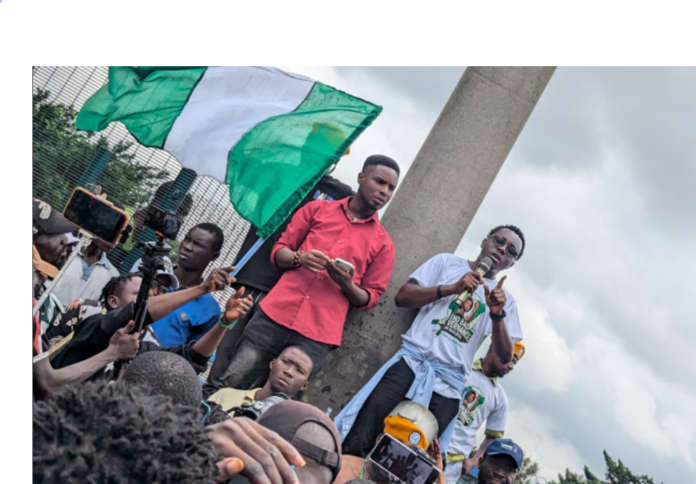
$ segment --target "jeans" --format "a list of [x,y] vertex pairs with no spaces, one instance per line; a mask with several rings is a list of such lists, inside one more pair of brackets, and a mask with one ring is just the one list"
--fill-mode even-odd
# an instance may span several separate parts
[[270,370],[269,365],[272,360],[279,356],[284,349],[290,346],[297,346],[302,348],[313,362],[312,375],[319,370],[332,346],[312,340],[271,320],[259,307],[249,321],[243,331],[236,349],[225,372],[219,379],[221,387],[245,390],[264,385],[269,376]]
[[[378,435],[383,432],[385,419],[398,403],[403,401],[415,377],[414,373],[403,358],[389,368],[363,405],[351,429],[343,442],[343,454],[362,457],[366,457],[375,445]],[[447,398],[434,392],[430,400],[429,409],[436,418],[439,427],[438,436],[442,434],[452,420],[456,417],[460,403],[458,399]]]

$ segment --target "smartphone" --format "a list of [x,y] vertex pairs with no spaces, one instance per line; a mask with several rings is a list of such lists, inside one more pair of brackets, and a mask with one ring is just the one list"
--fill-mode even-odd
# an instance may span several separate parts
[[431,484],[440,476],[440,471],[433,463],[420,453],[388,434],[383,434],[377,445],[371,453],[369,459],[383,470],[397,479],[407,484]]
[[336,258],[335,261],[336,265],[342,270],[348,273],[351,269],[355,269],[354,268],[353,264],[349,262],[339,258]]
[[128,214],[107,201],[78,186],[73,192],[63,212],[66,219],[93,236],[112,246],[118,243],[122,233],[128,225],[130,218]]

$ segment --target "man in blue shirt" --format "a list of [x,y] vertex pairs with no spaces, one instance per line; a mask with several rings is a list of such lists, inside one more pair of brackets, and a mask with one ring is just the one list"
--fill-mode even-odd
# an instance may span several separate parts
[[[197,340],[217,323],[220,316],[220,308],[217,302],[211,294],[205,294],[199,298],[194,300],[152,324],[152,328],[163,346],[170,346],[183,345],[191,341]],[[191,228],[181,243],[178,261],[178,267],[173,271],[180,284],[179,290],[199,285],[203,280],[203,274],[210,263],[218,258],[224,241],[223,231],[217,225],[210,223],[203,223]]]

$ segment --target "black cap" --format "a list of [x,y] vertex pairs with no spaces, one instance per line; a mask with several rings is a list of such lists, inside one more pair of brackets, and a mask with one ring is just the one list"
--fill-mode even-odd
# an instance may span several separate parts
[[33,234],[44,234],[53,235],[69,233],[75,230],[77,227],[65,219],[61,213],[55,210],[47,203],[37,199],[33,199]]
[[[288,400],[277,403],[270,408],[257,420],[259,424],[277,433],[292,445],[302,454],[330,468],[335,481],[341,467],[341,440],[336,426],[326,414],[319,409],[311,405],[297,401]],[[328,449],[320,447],[311,442],[295,437],[296,432],[304,423],[314,422],[326,428],[334,438],[334,449]]]

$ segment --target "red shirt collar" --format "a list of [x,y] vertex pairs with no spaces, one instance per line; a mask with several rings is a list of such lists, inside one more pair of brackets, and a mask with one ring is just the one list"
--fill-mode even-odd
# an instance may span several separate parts
[[366,223],[370,221],[378,221],[378,216],[377,211],[374,212],[373,215],[365,219],[359,220],[354,222],[348,210],[348,203],[355,197],[348,197],[339,201],[339,202],[343,208],[346,216],[348,220],[352,223]]

